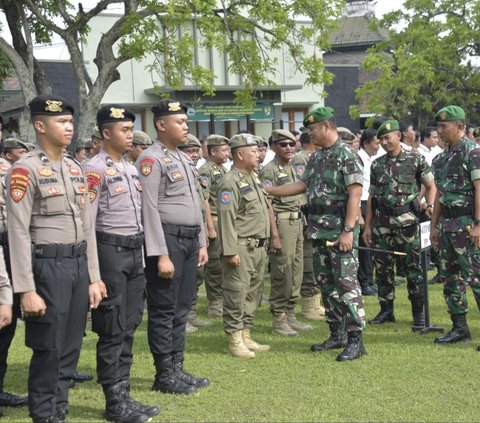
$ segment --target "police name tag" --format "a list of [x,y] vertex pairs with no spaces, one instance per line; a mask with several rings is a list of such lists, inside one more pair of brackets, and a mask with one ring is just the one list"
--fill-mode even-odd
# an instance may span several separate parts
[[430,229],[431,225],[430,221],[426,221],[428,222],[424,222],[420,223],[420,245],[421,249],[425,249],[431,246],[430,237]]

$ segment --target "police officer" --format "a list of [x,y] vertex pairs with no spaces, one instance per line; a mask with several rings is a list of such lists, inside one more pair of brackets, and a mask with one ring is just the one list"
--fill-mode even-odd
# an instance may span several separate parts
[[449,146],[433,160],[433,164],[436,182],[438,189],[434,205],[431,226],[431,243],[440,253],[442,276],[444,280],[444,295],[453,326],[448,333],[435,339],[435,343],[448,344],[470,340],[471,338],[466,318],[468,307],[466,292],[466,282],[471,287],[478,307],[480,303],[480,282],[478,277],[480,270],[480,206],[478,201],[480,189],[480,150],[476,144],[465,136],[465,111],[457,106],[452,105],[442,108],[435,116],[439,136]]
[[221,259],[221,250],[220,241],[218,237],[218,219],[217,215],[218,203],[218,186],[221,179],[225,174],[227,170],[222,165],[228,161],[229,153],[228,138],[215,134],[210,134],[206,140],[208,152],[208,157],[206,161],[199,169],[201,185],[208,202],[206,218],[208,231],[207,232],[209,242],[208,251],[209,260],[205,267],[205,286],[207,297],[209,303],[207,312],[209,317],[221,317],[223,308],[223,294],[222,290],[223,274],[223,269]]
[[193,160],[177,149],[178,145],[185,143],[188,135],[187,114],[187,106],[175,100],[164,100],[152,108],[157,137],[152,146],[143,152],[137,161],[142,187],[142,208],[144,224],[146,251],[146,266],[148,317],[148,340],[157,371],[152,389],[168,393],[191,393],[209,384],[208,379],[194,377],[183,370],[185,342],[185,329],[187,318],[196,290],[196,269],[208,260],[205,235],[195,177]]
[[254,314],[260,303],[263,291],[266,250],[270,233],[266,194],[254,170],[258,165],[259,157],[257,143],[252,134],[238,134],[229,139],[233,158],[233,166],[219,184],[218,226],[223,258],[223,292],[224,302],[223,311],[224,329],[229,337],[229,351],[233,356],[247,359],[255,357],[255,351],[268,351],[271,346],[259,344],[252,339],[251,332],[254,322]]
[[95,308],[106,295],[105,285],[100,279],[94,229],[85,177],[81,166],[71,157],[63,154],[64,148],[70,144],[73,134],[73,107],[60,97],[52,96],[38,96],[31,101],[29,106],[37,138],[37,149],[26,154],[14,164],[7,178],[7,204],[9,241],[14,292],[21,294],[21,304],[25,321],[25,342],[33,351],[29,370],[28,397],[30,415],[34,422],[47,422],[55,419],[64,420],[68,409],[68,387],[78,361],[90,296],[90,307]]
[[[361,333],[363,329],[365,316],[363,302],[357,276],[357,263],[353,251],[358,241],[358,229],[356,225],[362,188],[362,177],[363,167],[357,153],[341,141],[337,133],[333,109],[329,107],[319,107],[306,115],[303,124],[308,128],[312,141],[321,148],[311,157],[301,181],[268,189],[272,195],[292,195],[307,191],[308,199],[308,237],[313,238],[314,255],[313,260],[315,276],[320,286],[330,329],[330,337],[322,343],[311,346],[313,352],[345,347],[344,351],[337,356],[337,361],[347,361],[356,359],[365,354]],[[333,243],[333,247],[327,246],[327,241]],[[348,342],[345,338],[345,328],[348,334]]]
[[142,131],[138,130],[134,130],[133,134],[133,138],[132,147],[126,154],[126,159],[130,164],[134,164],[142,152],[152,145],[153,143],[149,135]]
[[[311,325],[306,325],[298,321],[295,316],[295,306],[299,295],[303,271],[303,230],[300,209],[301,195],[287,197],[274,197],[269,201],[271,242],[270,243],[269,256],[271,272],[271,290],[269,299],[273,322],[272,329],[274,333],[284,336],[297,336],[299,331],[307,331],[312,329]],[[262,169],[260,177],[264,185],[277,186],[297,181],[296,173],[290,162],[295,153],[296,141],[295,136],[287,130],[274,130],[271,135],[272,142],[271,147],[275,154],[275,158]]]
[[[387,153],[371,163],[371,173],[369,194],[363,239],[368,246],[374,245],[380,250],[398,250],[406,253],[405,259],[408,295],[412,307],[413,327],[422,327],[425,323],[423,314],[424,300],[420,262],[419,220],[420,210],[419,196],[422,183],[426,189],[427,211],[430,215],[435,194],[435,186],[431,169],[422,155],[403,149],[400,143],[399,121],[391,119],[384,122],[377,131],[377,137]],[[376,279],[379,299],[381,309],[375,318],[369,322],[373,324],[381,324],[385,322],[395,322],[394,309],[395,288],[393,267],[395,255],[383,252],[375,252]]]
[[141,189],[137,169],[123,158],[123,154],[132,148],[133,132],[135,116],[131,111],[120,105],[110,104],[98,109],[96,118],[98,127],[103,139],[103,147],[97,155],[88,161],[85,168],[93,217],[96,224],[96,235],[101,277],[105,284],[109,294],[92,313],[92,329],[99,337],[97,344],[97,372],[98,382],[102,385],[106,401],[105,418],[110,421],[141,422],[159,413],[159,408],[146,406],[129,398],[130,371],[133,355],[132,350],[135,331],[142,319],[145,285],[142,250],[144,239],[141,218]]

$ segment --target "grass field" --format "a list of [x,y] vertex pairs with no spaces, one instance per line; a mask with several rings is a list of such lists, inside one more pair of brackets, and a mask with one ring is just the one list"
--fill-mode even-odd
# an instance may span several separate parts
[[[209,377],[212,385],[191,396],[173,396],[150,391],[154,375],[154,367],[147,343],[145,318],[136,335],[134,365],[132,371],[132,395],[142,402],[159,405],[162,412],[152,421],[163,422],[298,422],[320,421],[461,422],[480,421],[480,404],[477,397],[480,391],[480,353],[475,350],[480,341],[480,315],[470,294],[471,311],[469,321],[474,342],[439,347],[433,343],[434,333],[422,335],[410,332],[411,318],[405,283],[397,289],[396,311],[397,323],[374,326],[368,325],[363,335],[368,355],[354,362],[340,363],[335,361],[336,351],[313,354],[309,349],[311,344],[328,337],[328,329],[325,322],[314,323],[314,330],[291,340],[271,334],[271,320],[267,306],[262,306],[257,314],[254,336],[257,341],[271,344],[271,352],[259,353],[254,360],[244,361],[232,358],[226,353],[227,343],[220,320],[212,327],[187,336],[186,369],[196,375]],[[104,403],[101,387],[93,381],[79,385],[70,391],[70,413],[68,422],[101,422]],[[24,345],[23,326],[20,326],[12,347],[5,386],[10,392],[25,393],[30,352]],[[443,300],[441,285],[430,286],[432,322],[449,330],[451,323]],[[95,372],[95,335],[88,330],[80,361],[79,370]],[[19,409],[5,409],[4,421],[18,422],[29,421],[27,408]],[[367,318],[371,318],[379,311],[376,297],[366,297]],[[200,300],[200,314],[205,315],[206,300],[203,296]]]

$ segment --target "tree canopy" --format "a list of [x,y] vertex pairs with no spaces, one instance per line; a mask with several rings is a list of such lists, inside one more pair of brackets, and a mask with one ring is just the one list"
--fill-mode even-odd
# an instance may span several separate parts
[[[363,64],[364,71],[371,73],[373,78],[357,90],[357,97],[362,105],[362,110],[379,114],[400,117],[410,116],[419,125],[424,125],[433,118],[435,112],[446,105],[453,104],[461,106],[466,110],[468,120],[480,121],[480,107],[477,99],[480,92],[480,3],[476,0],[405,0],[403,10],[391,11],[375,24],[389,29],[389,38],[371,48]],[[351,109],[351,117],[359,117],[359,107],[354,105]]]
[[[88,136],[97,109],[108,87],[121,77],[117,67],[129,59],[141,61],[152,52],[158,59],[149,67],[152,74],[160,75],[167,85],[178,89],[186,77],[200,90],[212,95],[214,76],[210,70],[195,64],[192,51],[194,40],[185,29],[194,22],[203,47],[215,49],[228,58],[230,72],[241,75],[245,88],[237,93],[237,100],[246,103],[254,101],[255,91],[263,86],[271,85],[276,63],[272,52],[284,47],[298,69],[305,74],[307,84],[319,85],[329,80],[330,75],[325,70],[322,59],[322,51],[328,47],[328,35],[344,8],[344,0],[162,0],[99,0],[91,10],[68,0],[0,0],[0,8],[6,15],[13,46],[0,37],[0,49],[10,60],[20,80],[27,104],[35,95],[49,93],[51,88],[33,53],[33,44],[50,43],[54,33],[64,41],[72,61],[80,103],[78,136]],[[98,44],[94,61],[98,71],[96,78],[92,80],[87,74],[81,44],[90,30],[90,21],[113,4],[124,8],[111,28],[106,27]],[[296,25],[296,18],[311,20],[310,25]],[[316,54],[306,54],[305,45],[315,46]]]

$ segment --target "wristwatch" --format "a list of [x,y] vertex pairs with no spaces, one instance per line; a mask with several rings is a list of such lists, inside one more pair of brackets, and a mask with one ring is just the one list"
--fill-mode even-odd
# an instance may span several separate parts
[[346,225],[345,225],[343,229],[345,233],[346,232],[348,233],[353,231],[353,227]]

